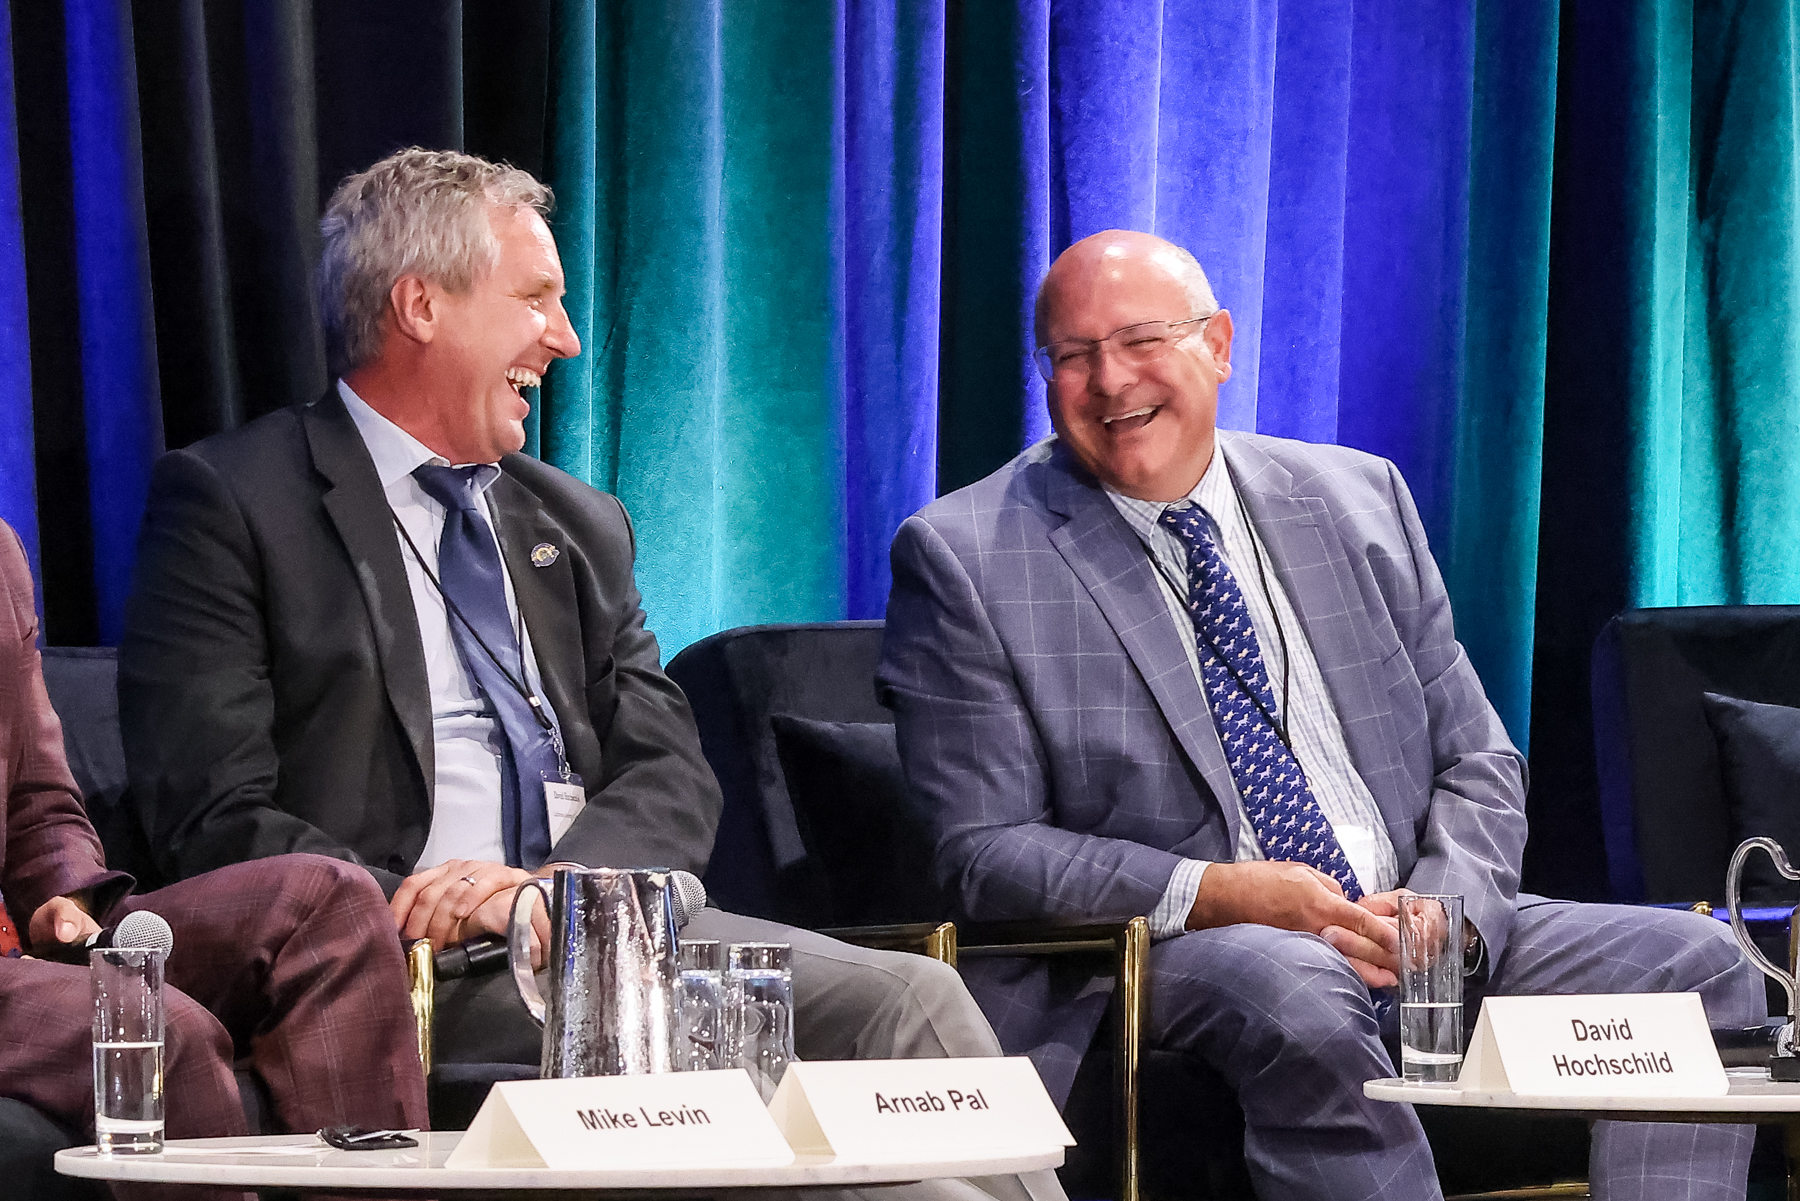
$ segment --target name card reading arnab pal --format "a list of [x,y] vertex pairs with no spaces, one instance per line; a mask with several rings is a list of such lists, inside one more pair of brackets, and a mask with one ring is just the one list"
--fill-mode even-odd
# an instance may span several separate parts
[[474,1122],[447,1159],[447,1168],[497,1167],[604,1168],[687,1166],[751,1167],[788,1165],[795,1158],[743,1069],[720,1071],[500,1082],[494,1085]]
[[770,1113],[797,1153],[827,1155],[858,1162],[917,1158],[921,1146],[951,1157],[962,1150],[980,1154],[1033,1153],[1074,1145],[1068,1131],[1029,1060],[1023,1057],[790,1062],[770,1106]]
[[1723,1096],[1729,1087],[1698,993],[1486,997],[1457,1085],[1461,1090],[1556,1096],[1636,1095]]

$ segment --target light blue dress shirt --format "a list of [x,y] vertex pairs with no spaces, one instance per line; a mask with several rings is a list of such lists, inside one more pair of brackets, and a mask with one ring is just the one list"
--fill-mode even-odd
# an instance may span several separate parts
[[[1365,894],[1386,891],[1398,886],[1397,859],[1377,806],[1351,761],[1341,724],[1310,644],[1261,539],[1248,522],[1235,490],[1221,442],[1217,439],[1207,471],[1188,497],[1211,521],[1220,551],[1243,593],[1279,710],[1283,703],[1284,639],[1288,658],[1287,731],[1316,801],[1330,823]],[[1106,494],[1140,539],[1157,570],[1172,620],[1177,626],[1197,680],[1201,679],[1193,622],[1186,608],[1189,590],[1186,549],[1177,536],[1158,521],[1170,504],[1128,498],[1109,489]],[[1207,865],[1204,861],[1182,860],[1150,918],[1153,937],[1162,938],[1183,932]],[[1236,804],[1239,827],[1236,862],[1265,858],[1240,797],[1235,794],[1221,802]]]
[[[387,501],[424,560],[423,565],[396,530],[421,635],[432,709],[435,767],[432,820],[428,838],[415,869],[421,871],[456,858],[505,863],[501,813],[501,775],[505,738],[496,711],[475,685],[452,641],[449,613],[442,596],[425,572],[438,573],[438,548],[445,521],[445,509],[421,489],[411,472],[424,463],[453,466],[358,397],[341,379],[337,388],[371,455]],[[501,563],[508,611],[520,633],[527,685],[542,698],[542,683],[530,637],[519,616],[513,584],[502,554]],[[497,524],[488,495],[480,497],[498,550]]]

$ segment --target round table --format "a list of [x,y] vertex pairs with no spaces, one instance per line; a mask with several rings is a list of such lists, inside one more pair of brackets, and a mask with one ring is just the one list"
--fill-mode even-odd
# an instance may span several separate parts
[[1728,1073],[1728,1093],[1721,1096],[1646,1096],[1642,1095],[1552,1096],[1461,1089],[1452,1084],[1416,1084],[1392,1077],[1365,1082],[1364,1093],[1375,1100],[1422,1105],[1540,1111],[1546,1115],[1571,1116],[1593,1120],[1780,1125],[1784,1130],[1788,1163],[1788,1195],[1791,1201],[1800,1201],[1800,1180],[1795,1171],[1796,1158],[1800,1158],[1800,1083],[1772,1082],[1764,1069],[1734,1069]]
[[1013,1174],[1061,1166],[1062,1148],[1029,1154],[998,1154],[975,1158],[934,1158],[924,1148],[915,1160],[852,1163],[832,1157],[800,1156],[789,1166],[744,1168],[686,1167],[575,1170],[538,1168],[448,1169],[442,1165],[462,1137],[462,1132],[421,1133],[419,1147],[399,1150],[346,1152],[329,1147],[312,1134],[170,1141],[162,1154],[101,1157],[93,1146],[61,1150],[55,1157],[56,1171],[71,1176],[112,1180],[333,1192],[421,1190],[432,1193],[530,1194],[533,1198],[568,1193],[646,1194],[661,1198],[749,1187],[816,1187],[903,1183],[932,1178]]

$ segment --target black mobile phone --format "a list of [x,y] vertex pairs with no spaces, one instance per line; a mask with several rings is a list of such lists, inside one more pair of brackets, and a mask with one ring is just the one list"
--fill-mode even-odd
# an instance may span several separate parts
[[409,1135],[417,1131],[374,1128],[356,1125],[339,1125],[318,1130],[318,1136],[335,1148],[350,1151],[395,1149],[419,1146],[417,1140]]

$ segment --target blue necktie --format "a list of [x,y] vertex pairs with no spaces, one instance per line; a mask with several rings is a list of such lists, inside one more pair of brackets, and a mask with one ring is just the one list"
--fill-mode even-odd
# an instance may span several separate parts
[[1212,535],[1206,515],[1195,505],[1167,508],[1159,519],[1186,545],[1190,588],[1187,606],[1194,624],[1202,678],[1227,761],[1249,818],[1268,859],[1304,863],[1336,879],[1352,902],[1364,895],[1332,827],[1315,800],[1298,761],[1278,733],[1273,695],[1244,598]]
[[525,686],[520,640],[508,610],[502,562],[479,497],[500,473],[494,464],[457,468],[425,464],[411,473],[424,491],[447,510],[439,547],[438,578],[447,600],[467,623],[451,613],[450,626],[454,643],[471,678],[498,715],[507,744],[501,767],[502,832],[508,866],[536,869],[548,858],[551,846],[543,783],[546,772],[555,773],[561,763],[553,741],[512,679]]

